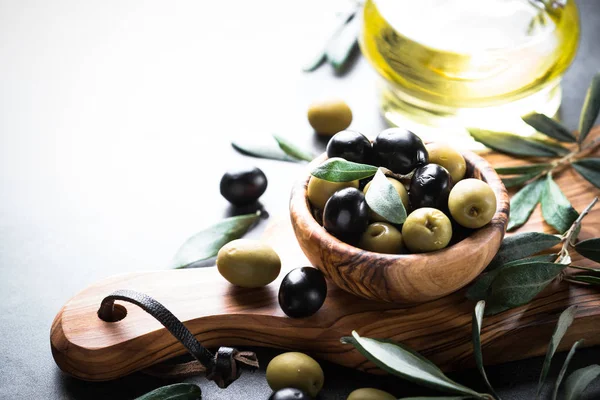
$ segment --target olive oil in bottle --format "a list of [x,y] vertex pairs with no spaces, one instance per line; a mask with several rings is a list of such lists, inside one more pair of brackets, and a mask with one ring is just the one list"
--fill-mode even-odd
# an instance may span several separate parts
[[471,127],[528,134],[534,132],[522,122],[521,117],[531,112],[539,112],[552,116],[556,114],[561,102],[560,78],[574,58],[579,38],[579,18],[574,0],[541,1],[535,0],[366,0],[363,16],[363,28],[360,39],[361,51],[384,79],[381,90],[381,111],[389,123],[411,129],[425,139],[450,141],[462,147],[477,148],[465,129]]

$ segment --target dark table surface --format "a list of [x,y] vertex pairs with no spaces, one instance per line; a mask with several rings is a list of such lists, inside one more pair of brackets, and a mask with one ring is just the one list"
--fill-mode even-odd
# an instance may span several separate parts
[[[230,139],[277,133],[321,151],[325,145],[312,134],[305,118],[306,107],[315,97],[336,95],[346,99],[356,113],[352,127],[372,137],[385,126],[378,114],[375,87],[376,75],[362,58],[343,76],[336,76],[328,66],[308,76],[298,70],[325,34],[321,27],[331,12],[320,1],[198,2],[188,1],[104,2],[0,0],[0,399],[130,399],[169,382],[137,374],[113,382],[87,383],[63,375],[52,359],[49,343],[50,323],[63,304],[78,291],[103,278],[124,272],[163,269],[185,237],[233,211],[217,192],[221,172],[234,165],[257,165],[268,174],[269,188],[261,200],[270,214],[286,214],[290,185],[302,167],[294,164],[248,158],[235,154],[229,145]],[[587,86],[600,64],[600,4],[595,0],[581,0],[582,40],[577,58],[565,77],[562,114],[566,124],[574,130]],[[323,362],[326,380],[320,399],[343,399],[356,387],[374,386],[402,396],[428,393],[396,378],[367,375]],[[542,360],[538,358],[489,367],[490,378],[504,399],[532,399]],[[257,349],[263,368],[255,373],[248,373],[224,392],[202,378],[188,379],[201,384],[205,399],[266,399],[270,392],[264,378],[264,368],[277,351]],[[574,368],[600,362],[600,348],[580,350],[572,364]],[[475,370],[451,374],[459,381],[483,390]],[[587,391],[585,399],[600,399],[600,381],[594,382]],[[554,378],[565,354],[558,356],[551,373]],[[265,221],[250,236],[260,236]]]

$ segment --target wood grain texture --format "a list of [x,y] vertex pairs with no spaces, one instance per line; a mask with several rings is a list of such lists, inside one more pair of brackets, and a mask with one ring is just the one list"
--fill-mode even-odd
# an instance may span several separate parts
[[[53,322],[50,339],[53,355],[59,367],[67,373],[82,379],[97,381],[118,378],[185,352],[184,348],[153,318],[131,304],[122,304],[127,310],[127,316],[119,322],[109,323],[100,320],[96,313],[102,298],[116,289],[133,289],[149,294],[161,302],[183,321],[204,345],[215,347],[226,345],[233,346],[254,345],[299,350],[339,364],[372,372],[381,372],[349,346],[340,344],[339,339],[354,330],[367,337],[389,338],[405,343],[429,358],[445,370],[455,370],[473,366],[471,335],[471,314],[474,304],[464,298],[464,290],[430,302],[412,306],[366,300],[352,295],[329,282],[328,297],[322,309],[313,316],[305,319],[292,319],[284,316],[277,303],[277,291],[285,270],[309,264],[296,242],[289,219],[284,218],[273,221],[264,238],[281,255],[283,272],[274,283],[261,290],[235,288],[222,279],[215,268],[143,272],[112,277],[85,289],[66,303]],[[482,331],[484,362],[492,364],[544,354],[558,315],[570,304],[579,304],[576,318],[559,349],[566,350],[576,340],[584,337],[586,346],[600,345],[600,294],[598,290],[557,281],[547,288],[529,304],[485,319]],[[582,210],[600,191],[568,169],[557,176],[557,181],[576,209]],[[585,220],[581,239],[600,236],[600,207],[596,207]],[[542,221],[539,206],[522,230],[554,231]],[[495,166],[519,163],[504,156],[492,154],[485,157]],[[596,265],[574,254],[574,262],[580,265]]]
[[[355,295],[372,300],[411,304],[434,300],[449,294],[465,286],[475,279],[488,264],[497,252],[505,232],[508,220],[509,200],[507,191],[493,168],[486,160],[471,152],[463,152],[467,165],[466,177],[476,178],[487,182],[494,191],[497,201],[497,207],[494,217],[490,223],[457,243],[439,251],[422,254],[385,254],[366,251],[343,242],[327,232],[315,219],[307,197],[307,189],[310,176],[310,172],[293,188],[290,203],[290,214],[293,227],[299,244],[312,265],[318,268],[339,287]],[[309,171],[324,162],[328,157],[324,154],[313,161],[306,170]]]

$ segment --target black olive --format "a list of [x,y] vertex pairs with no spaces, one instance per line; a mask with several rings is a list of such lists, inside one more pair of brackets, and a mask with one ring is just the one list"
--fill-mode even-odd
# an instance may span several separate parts
[[449,172],[442,166],[435,164],[428,164],[415,170],[410,183],[409,192],[409,198],[411,206],[414,209],[425,207],[435,208],[445,212],[447,210],[448,198],[450,192],[452,181]]
[[312,397],[311,397],[303,391],[298,389],[292,388],[285,388],[277,391],[272,394],[269,398],[269,400],[312,400]]
[[287,316],[294,318],[301,318],[310,316],[317,312],[324,303],[327,293],[327,285],[323,274],[320,270],[310,267],[302,267],[294,269],[287,274],[282,281],[279,291],[278,299],[281,308]]
[[377,136],[373,143],[374,154],[376,161],[376,165],[387,168],[396,173],[403,174],[407,174],[416,168],[428,163],[428,153],[421,139],[416,135],[410,131],[400,128],[391,128],[383,131]]
[[242,206],[251,204],[257,201],[260,196],[264,193],[267,187],[267,178],[263,171],[256,167],[251,168],[232,170],[226,172],[221,179],[220,186],[220,192],[222,196],[235,206]]
[[334,193],[328,200],[325,205],[323,215],[323,225],[326,230],[336,237],[343,239],[351,236],[360,235],[367,228],[369,220],[369,209],[363,193],[359,190],[355,188],[344,188]]
[[359,163],[371,163],[373,158],[373,151],[371,143],[364,135],[358,132],[349,130],[344,130],[334,135],[327,144],[327,154],[329,158],[338,157],[346,159],[348,161]]

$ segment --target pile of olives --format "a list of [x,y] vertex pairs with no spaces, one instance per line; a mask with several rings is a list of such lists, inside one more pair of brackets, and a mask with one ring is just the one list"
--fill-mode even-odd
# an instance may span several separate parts
[[369,208],[364,196],[370,188],[370,179],[345,182],[331,182],[312,176],[308,183],[307,194],[310,202],[327,231],[341,240],[369,251],[392,254],[409,252],[416,253],[430,252],[446,248],[453,238],[453,231],[481,228],[492,220],[496,210],[496,197],[489,184],[477,179],[464,179],[467,168],[465,160],[461,154],[450,146],[434,143],[426,146],[417,135],[403,128],[389,128],[380,133],[372,143],[361,133],[349,130],[342,131],[333,136],[327,146],[328,158],[342,158],[348,161],[382,167],[389,171],[387,178],[397,192],[408,215],[403,225],[392,224]]

